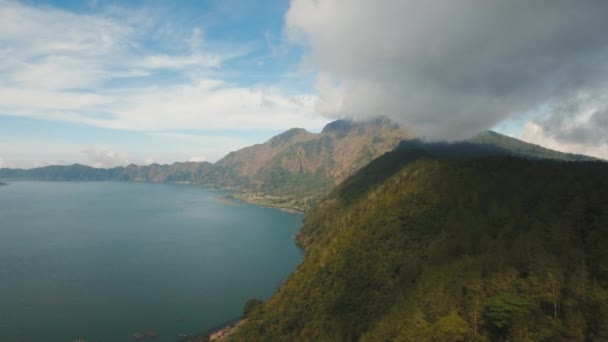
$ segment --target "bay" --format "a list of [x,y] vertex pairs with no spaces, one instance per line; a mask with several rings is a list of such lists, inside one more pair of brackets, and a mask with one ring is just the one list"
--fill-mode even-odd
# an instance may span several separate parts
[[252,205],[221,200],[222,192],[191,185],[106,182],[15,182],[0,188],[0,341],[73,341],[80,336],[87,341],[132,341],[133,332],[155,331],[158,335],[155,341],[176,341],[179,333],[201,333],[239,317],[246,300],[253,297],[267,299],[296,267],[303,255],[293,240],[302,222],[302,215]]

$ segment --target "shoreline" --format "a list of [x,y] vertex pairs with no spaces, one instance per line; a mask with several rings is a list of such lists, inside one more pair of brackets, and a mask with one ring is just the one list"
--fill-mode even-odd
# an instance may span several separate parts
[[215,199],[217,202],[225,205],[236,206],[240,206],[244,204],[240,203],[237,201],[235,199],[232,195],[228,195],[224,194],[225,195],[216,196]]
[[182,342],[201,342],[199,341],[211,342],[222,341],[233,335],[238,329],[240,326],[246,322],[246,318],[239,318],[222,324],[210,329],[205,332],[198,333],[191,336],[183,339]]
[[259,201],[247,199],[247,193],[241,193],[239,194],[234,194],[233,197],[237,199],[246,203],[262,207],[277,209],[285,212],[304,215],[307,213],[304,210],[288,206],[284,206],[263,201]]
[[230,193],[232,190],[219,189],[220,191],[225,192],[223,195],[216,196],[215,198],[218,202],[226,205],[239,206],[245,204],[249,204],[261,207],[277,209],[284,212],[296,214],[300,214],[304,215],[307,213],[304,211],[296,208],[285,206],[277,205],[270,203],[252,200],[247,200],[247,194],[245,193],[238,194]]
[[[259,201],[247,199],[247,195],[252,193],[242,192],[238,193],[236,189],[229,187],[223,187],[210,184],[188,182],[157,182],[141,180],[56,180],[34,179],[14,179],[11,181],[20,182],[50,182],[54,183],[58,182],[75,183],[84,182],[82,183],[99,182],[133,183],[138,184],[169,184],[189,186],[197,186],[212,190],[219,191],[223,193],[222,195],[216,197],[217,201],[227,205],[241,205],[237,200],[250,204],[262,207],[278,209],[285,212],[305,215],[306,211],[305,210],[289,206],[271,203],[264,201]],[[5,186],[10,184],[0,181],[0,186]]]
[[246,322],[246,319],[241,319],[237,321],[227,325],[218,330],[215,331],[208,335],[208,338],[210,342],[221,341],[227,338],[232,335],[237,331],[240,326]]

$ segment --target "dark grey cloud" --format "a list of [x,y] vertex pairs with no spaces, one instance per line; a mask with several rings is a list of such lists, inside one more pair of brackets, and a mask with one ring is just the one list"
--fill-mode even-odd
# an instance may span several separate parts
[[[382,114],[396,119],[419,134],[434,138],[462,138],[488,128],[507,118],[540,108],[556,108],[580,98],[582,94],[595,104],[608,89],[608,1],[600,0],[519,0],[499,1],[477,0],[434,1],[380,0],[292,0],[286,19],[287,33],[291,39],[307,44],[310,50],[306,62],[318,69],[319,110],[328,116],[348,116],[363,118]],[[605,111],[599,111],[591,119],[605,129]],[[552,133],[561,125],[548,119],[544,124]],[[588,133],[572,130],[570,139],[578,139]]]

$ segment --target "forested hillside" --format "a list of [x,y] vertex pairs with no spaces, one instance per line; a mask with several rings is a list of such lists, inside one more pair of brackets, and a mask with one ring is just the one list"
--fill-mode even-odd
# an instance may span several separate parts
[[[608,340],[608,168],[608,164],[600,162],[566,162],[494,156],[485,149],[457,144],[421,147],[404,146],[379,158],[345,181],[308,214],[298,240],[306,249],[305,260],[270,300],[252,311],[234,340],[242,341],[513,341]],[[466,158],[457,156],[463,151],[469,151]]]

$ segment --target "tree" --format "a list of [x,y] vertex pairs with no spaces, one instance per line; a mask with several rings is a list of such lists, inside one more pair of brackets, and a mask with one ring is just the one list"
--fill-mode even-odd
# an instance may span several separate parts
[[491,298],[489,300],[484,313],[486,319],[494,328],[496,333],[501,336],[506,336],[515,321],[520,318],[527,316],[530,311],[531,305],[525,299],[509,294],[503,294]]
[[482,283],[479,279],[474,279],[466,288],[466,292],[465,299],[467,300],[469,308],[471,323],[473,327],[474,334],[477,336],[479,332],[480,314],[483,294]]
[[547,284],[550,290],[551,295],[550,296],[554,308],[553,317],[555,320],[558,316],[558,313],[560,304],[561,292],[561,282],[556,272],[551,270],[547,270]]
[[257,308],[263,304],[263,301],[260,300],[256,298],[254,298],[247,301],[244,306],[243,313],[244,317],[246,318]]
[[456,311],[452,311],[451,313],[445,316],[440,319],[433,325],[432,334],[432,340],[437,341],[464,341],[466,336],[467,330],[467,322],[463,318],[458,315]]

